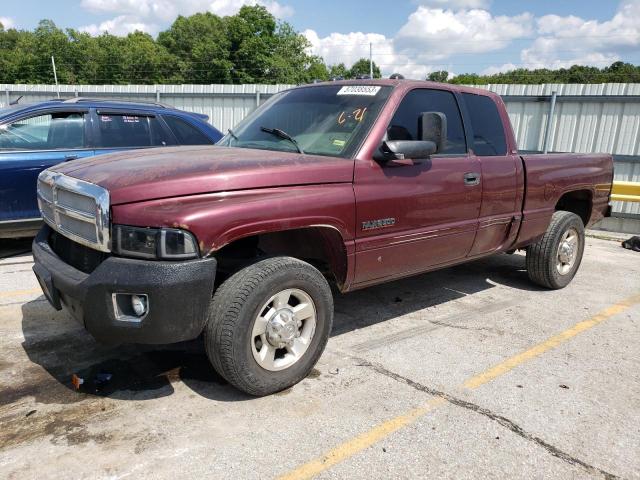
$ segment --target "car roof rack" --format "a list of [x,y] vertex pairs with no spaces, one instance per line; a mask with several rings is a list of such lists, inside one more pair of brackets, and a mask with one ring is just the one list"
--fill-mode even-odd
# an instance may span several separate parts
[[145,105],[150,105],[157,106],[163,108],[173,109],[174,107],[169,105],[153,101],[133,100],[112,99],[104,98],[80,97],[74,97],[62,101],[62,103],[66,103],[93,102],[98,102],[123,103]]

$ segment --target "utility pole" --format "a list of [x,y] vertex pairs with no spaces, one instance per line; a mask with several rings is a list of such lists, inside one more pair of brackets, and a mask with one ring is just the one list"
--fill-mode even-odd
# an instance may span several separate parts
[[60,98],[60,90],[58,82],[57,74],[54,56],[52,54],[51,58],[54,76],[57,92],[57,98]]
[[370,70],[370,78],[373,79],[373,71],[372,52],[372,42],[370,42],[369,45],[369,52]]

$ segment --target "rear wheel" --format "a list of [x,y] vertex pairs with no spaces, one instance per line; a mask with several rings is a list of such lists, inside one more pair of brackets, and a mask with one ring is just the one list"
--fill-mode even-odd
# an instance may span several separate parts
[[584,227],[581,219],[574,213],[563,211],[558,211],[553,214],[551,222],[543,237],[537,242],[529,246],[527,250],[526,263],[529,278],[536,284],[552,289],[560,289],[569,284],[577,272],[582,259],[585,243]]
[[230,277],[218,288],[212,301],[205,333],[205,341],[207,353],[215,369],[235,387],[249,394],[259,396],[278,392],[297,383],[308,375],[325,348],[332,325],[333,313],[333,300],[329,285],[320,272],[308,263],[289,257],[277,257],[260,261],[241,270]]

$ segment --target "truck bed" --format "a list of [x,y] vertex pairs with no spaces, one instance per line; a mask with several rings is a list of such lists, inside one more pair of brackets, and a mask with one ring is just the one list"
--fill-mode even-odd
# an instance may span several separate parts
[[525,192],[523,206],[523,220],[517,243],[519,247],[531,242],[544,233],[558,204],[564,202],[571,202],[584,205],[583,219],[588,227],[602,219],[607,212],[613,177],[613,160],[610,154],[576,154],[554,153],[552,154],[521,154],[520,158],[523,164],[525,179]]

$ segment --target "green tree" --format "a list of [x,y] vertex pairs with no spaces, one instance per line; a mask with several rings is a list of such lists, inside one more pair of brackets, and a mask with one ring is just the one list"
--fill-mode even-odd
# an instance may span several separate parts
[[338,64],[332,65],[329,69],[329,78],[349,78],[350,74],[349,69],[348,70],[343,62]]
[[68,81],[71,72],[65,67],[70,53],[68,47],[69,41],[64,31],[60,29],[50,20],[41,20],[33,32],[20,32],[16,40],[15,46],[11,54],[14,58],[15,66],[14,72],[15,76],[14,81],[18,83],[53,83],[54,79],[51,63],[51,56],[55,56],[59,64],[59,81],[64,82]]
[[603,69],[604,74],[607,76],[609,82],[620,83],[640,83],[640,67],[619,61],[612,64],[612,65]]
[[[353,64],[347,75],[351,78],[357,78],[358,76],[369,75],[370,73],[370,63],[369,59],[361,58]],[[381,78],[381,72],[379,67],[373,61],[373,78]]]
[[231,76],[233,83],[261,83],[273,75],[273,65],[269,62],[275,42],[276,19],[262,6],[243,6],[237,15],[224,17],[227,35],[231,43],[230,48],[230,58],[233,65]]
[[330,73],[329,69],[326,65],[321,57],[310,57],[309,64],[307,70],[308,81],[312,81],[316,80],[325,81],[330,78]]
[[303,83],[313,80],[310,70],[313,66],[318,73],[320,57],[313,57],[308,54],[307,50],[310,46],[308,40],[303,36],[297,33],[291,25],[285,22],[280,22],[277,26],[274,35],[274,43],[273,52],[270,58],[268,67],[274,82],[279,83]]
[[299,83],[309,80],[309,67],[318,61],[307,53],[309,44],[305,37],[296,32],[291,25],[286,22],[278,22],[263,6],[243,6],[236,15],[224,18],[227,35],[231,42],[230,51],[230,58],[233,64],[232,79],[235,83]]
[[[231,73],[233,65],[230,59],[230,52],[231,42],[226,33],[227,26],[222,18],[208,12],[200,13],[187,17],[179,16],[168,30],[161,32],[158,37],[158,43],[164,47],[174,57],[180,77],[192,83],[208,84],[215,83],[229,83],[232,79]],[[175,71],[175,66],[171,66]]]
[[443,83],[447,81],[449,76],[449,72],[447,71],[435,71],[430,73],[427,77],[427,80],[435,82],[438,82]]
[[198,83],[298,83],[328,78],[328,71],[321,58],[308,54],[309,42],[287,22],[279,22],[262,6],[245,6],[235,15],[222,18],[207,12],[187,17],[178,17],[169,29],[160,33],[156,40],[144,32],[137,32],[121,37],[105,33],[95,37],[72,29],[63,31],[49,20],[44,20],[32,31],[0,28],[0,79],[5,82],[52,83],[53,79],[50,57],[55,56],[59,80],[63,83]]
[[595,67],[574,65],[569,68],[563,68],[555,70],[547,69],[535,69],[531,70],[522,68],[491,75],[480,75],[469,73],[461,74],[449,80],[450,83],[461,84],[532,84],[555,83],[605,83],[609,82],[632,83],[640,81],[640,67],[621,62],[617,62],[602,69]]
[[483,84],[479,75],[471,73],[463,73],[452,78],[447,81],[450,83],[457,84],[470,85]]
[[93,37],[87,33],[68,29],[67,33],[70,39],[71,59],[66,67],[73,69],[76,79],[75,83],[84,84],[91,84],[110,83],[115,84],[122,83],[124,79],[122,51],[124,38],[105,33],[97,37]]
[[133,83],[153,84],[157,83],[170,82],[172,78],[181,78],[178,72],[172,69],[172,56],[147,33],[139,32],[134,32],[126,36],[121,49],[122,62],[123,66],[123,76]]
[[[349,69],[342,63],[328,67],[321,57],[310,55],[308,40],[286,22],[279,22],[262,5],[243,6],[236,15],[220,17],[210,13],[200,13],[187,17],[178,17],[168,29],[160,33],[156,39],[143,32],[135,32],[125,36],[115,36],[106,32],[96,36],[70,29],[60,29],[50,20],[42,20],[34,30],[7,29],[0,24],[0,83],[53,83],[51,56],[55,56],[59,82],[72,84],[181,83],[301,83],[338,77],[351,78],[369,74],[369,62],[365,57],[359,60]],[[445,71],[432,72],[427,79],[458,84],[519,83],[526,84],[555,83],[640,83],[640,66],[622,62],[615,62],[606,68],[576,65],[559,69],[519,69],[487,75],[464,73],[452,77]],[[374,77],[379,78],[382,72],[374,62]]]
[[18,63],[15,54],[15,49],[21,35],[21,33],[14,29],[5,30],[3,26],[0,30],[0,83],[15,83],[16,73],[18,67]]

